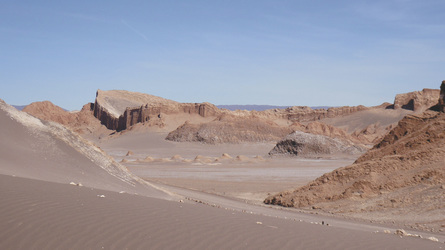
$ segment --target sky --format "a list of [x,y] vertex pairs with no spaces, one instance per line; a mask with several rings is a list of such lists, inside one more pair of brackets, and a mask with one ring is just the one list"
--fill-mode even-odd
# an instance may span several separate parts
[[0,1],[0,98],[10,104],[23,105],[36,101],[48,100],[66,109],[77,110],[87,103],[94,102],[96,90],[122,89],[155,95],[181,102],[209,102],[215,104],[261,104],[291,106],[349,106],[362,105],[371,106],[393,101],[396,94],[431,88],[438,88],[445,77],[445,19],[443,15],[445,0],[337,0],[281,0],[169,1],[125,1],[119,0],[97,1],[24,1]]

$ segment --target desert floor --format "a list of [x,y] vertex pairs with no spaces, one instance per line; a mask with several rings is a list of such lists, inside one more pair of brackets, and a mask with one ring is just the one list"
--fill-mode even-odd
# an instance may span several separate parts
[[[118,161],[122,162],[131,172],[157,185],[190,201],[207,204],[214,207],[247,213],[258,214],[312,224],[328,224],[332,227],[370,232],[382,232],[386,229],[392,232],[399,228],[404,228],[402,224],[378,224],[370,222],[369,218],[364,219],[356,218],[352,220],[341,215],[321,214],[317,211],[290,209],[280,207],[266,206],[261,202],[270,194],[303,185],[325,173],[354,162],[358,155],[352,156],[338,155],[315,159],[281,158],[268,158],[268,152],[275,146],[269,143],[259,144],[211,145],[196,143],[178,143],[164,140],[166,133],[144,133],[132,132],[123,136],[96,142],[100,147]],[[418,234],[424,237],[434,236],[443,243],[445,236],[410,230],[411,234]],[[232,159],[223,158],[222,154],[230,155]]]

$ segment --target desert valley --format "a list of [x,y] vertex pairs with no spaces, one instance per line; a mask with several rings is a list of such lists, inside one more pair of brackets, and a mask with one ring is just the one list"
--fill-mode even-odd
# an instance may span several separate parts
[[319,108],[296,106],[283,109],[276,108],[262,111],[232,110],[218,107],[210,103],[181,103],[148,94],[119,90],[98,90],[94,101],[83,106],[80,111],[67,111],[47,101],[30,103],[21,111],[0,100],[0,179],[2,204],[0,208],[1,224],[0,249],[441,249],[445,247],[445,80],[438,89],[427,89],[401,94],[381,105],[370,107],[363,106]]

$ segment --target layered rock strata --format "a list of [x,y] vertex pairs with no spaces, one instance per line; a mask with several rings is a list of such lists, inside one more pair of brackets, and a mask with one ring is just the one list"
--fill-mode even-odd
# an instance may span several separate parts
[[98,90],[96,95],[96,99],[94,107],[94,116],[102,122],[107,128],[119,131],[124,130],[137,123],[149,122],[150,121],[162,119],[163,114],[176,114],[180,113],[195,114],[205,117],[217,115],[220,111],[217,107],[209,103],[180,103],[151,95],[119,90],[104,91]]

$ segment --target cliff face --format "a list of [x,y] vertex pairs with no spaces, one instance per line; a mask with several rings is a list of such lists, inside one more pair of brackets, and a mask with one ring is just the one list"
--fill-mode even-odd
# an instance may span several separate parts
[[394,109],[399,109],[401,108],[411,110],[418,112],[422,112],[434,105],[437,104],[437,99],[438,101],[440,91],[436,89],[423,89],[422,91],[418,91],[396,95],[394,103]]
[[94,106],[94,116],[104,125],[109,129],[113,130],[117,130],[119,123],[119,118],[114,116],[111,114],[103,107],[101,105],[96,99]]
[[353,113],[361,111],[370,109],[369,107],[361,106],[348,107],[350,106],[337,107],[326,109],[313,109],[309,107],[303,106],[296,106],[284,109],[276,109],[263,111],[259,112],[253,110],[252,113],[259,117],[270,118],[272,117],[284,119],[292,121],[302,122],[317,121],[326,118],[330,118],[349,115]]
[[220,112],[217,107],[209,103],[180,103],[162,98],[150,95],[133,92],[118,90],[106,91],[98,90],[94,107],[94,116],[102,122],[107,128],[119,131],[124,130],[138,123],[150,122],[152,121],[162,119],[163,114],[178,114],[182,113],[191,114],[197,114],[203,117],[215,116]]

